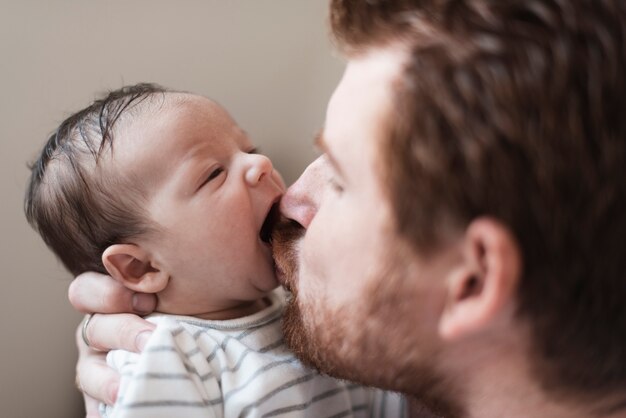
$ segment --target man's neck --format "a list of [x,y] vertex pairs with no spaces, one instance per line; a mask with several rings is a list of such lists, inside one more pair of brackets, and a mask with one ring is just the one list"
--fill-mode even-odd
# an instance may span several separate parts
[[[450,357],[458,359],[457,365],[453,359],[449,367],[455,368],[454,375],[458,377],[456,386],[468,418],[520,418],[535,417],[564,418],[586,418],[603,415],[593,415],[593,403],[584,404],[578,399],[570,401],[566,399],[556,400],[544,391],[531,371],[529,348],[520,338],[516,341],[513,337],[504,343],[502,339],[478,346],[470,346],[456,347]],[[610,415],[611,418],[626,417],[626,411]]]

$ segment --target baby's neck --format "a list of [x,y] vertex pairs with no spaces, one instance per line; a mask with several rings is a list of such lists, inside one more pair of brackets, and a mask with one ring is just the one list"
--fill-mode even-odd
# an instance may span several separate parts
[[254,301],[246,302],[228,308],[202,313],[194,313],[192,316],[202,319],[211,320],[226,320],[240,318],[254,314],[266,308],[271,305],[270,299],[266,297]]

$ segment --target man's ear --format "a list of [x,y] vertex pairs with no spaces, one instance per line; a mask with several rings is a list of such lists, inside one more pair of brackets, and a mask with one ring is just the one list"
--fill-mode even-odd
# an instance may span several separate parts
[[447,277],[447,298],[445,308],[439,323],[439,333],[444,340],[452,340],[466,336],[486,328],[508,310],[506,308],[514,303],[516,289],[522,273],[522,261],[519,246],[513,235],[502,223],[490,218],[478,218],[470,224],[463,239],[463,260],[460,267]]
[[135,291],[145,293],[156,293],[161,291],[167,286],[169,279],[169,274],[163,270],[156,267],[148,253],[140,246],[133,244],[115,244],[108,247],[104,252],[102,256],[102,261],[105,267],[111,276],[128,288]]

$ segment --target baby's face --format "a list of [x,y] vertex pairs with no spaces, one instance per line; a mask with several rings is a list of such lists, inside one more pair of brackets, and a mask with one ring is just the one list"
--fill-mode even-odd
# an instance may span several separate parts
[[116,171],[140,186],[147,196],[145,209],[150,219],[159,228],[155,234],[138,240],[137,244],[148,250],[158,269],[167,271],[171,277],[166,289],[159,294],[159,310],[172,313],[196,315],[213,310],[227,309],[237,304],[258,299],[277,286],[270,245],[265,241],[266,233],[264,224],[272,208],[278,201],[285,189],[282,179],[267,157],[255,153],[252,143],[224,109],[204,97],[167,93],[164,105],[156,110],[149,109],[132,122],[126,122],[117,136],[111,163]]

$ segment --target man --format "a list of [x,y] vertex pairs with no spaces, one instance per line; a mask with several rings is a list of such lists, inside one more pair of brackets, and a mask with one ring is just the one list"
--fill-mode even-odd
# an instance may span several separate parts
[[[333,0],[330,7],[333,32],[350,63],[329,104],[325,126],[317,141],[323,153],[285,194],[280,207],[290,223],[276,226],[274,245],[278,275],[295,296],[285,316],[286,341],[304,361],[330,374],[413,395],[443,417],[626,417],[626,258],[622,242],[626,231],[626,4],[620,0],[523,1],[491,0],[425,1],[365,1]],[[153,309],[145,295],[125,293],[106,279],[88,274],[78,278],[70,290],[70,299],[82,312],[127,312],[147,312]],[[93,347],[138,349],[150,328],[136,317],[96,315],[84,331]],[[108,400],[118,378],[103,368],[101,359],[79,342],[82,355],[78,367],[81,386],[87,393]]]

